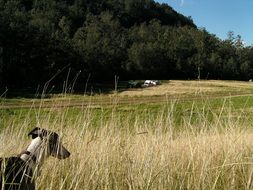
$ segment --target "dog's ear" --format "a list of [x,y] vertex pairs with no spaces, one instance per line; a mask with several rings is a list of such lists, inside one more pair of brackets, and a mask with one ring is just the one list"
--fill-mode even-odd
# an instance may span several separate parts
[[41,129],[38,127],[35,128],[27,134],[29,135],[27,136],[32,136],[32,139],[39,137],[42,137],[46,135],[46,130],[42,129]]

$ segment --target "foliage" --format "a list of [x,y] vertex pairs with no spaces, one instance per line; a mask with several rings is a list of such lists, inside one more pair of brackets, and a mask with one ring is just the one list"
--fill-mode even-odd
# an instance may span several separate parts
[[104,80],[114,80],[116,75],[123,79],[141,79],[145,78],[168,79],[174,78],[187,79],[205,78],[220,79],[252,79],[253,58],[253,49],[249,47],[244,47],[240,36],[235,37],[233,32],[228,32],[228,40],[222,41],[215,36],[210,34],[204,29],[197,29],[191,18],[183,16],[172,9],[169,5],[156,3],[152,0],[71,0],[67,1],[61,0],[46,0],[42,1],[32,0],[13,0],[9,1],[0,0],[0,88],[19,88],[36,87],[49,81],[54,85],[60,87],[65,80],[70,80],[77,82],[77,86],[84,88],[84,81],[88,78],[93,81]]

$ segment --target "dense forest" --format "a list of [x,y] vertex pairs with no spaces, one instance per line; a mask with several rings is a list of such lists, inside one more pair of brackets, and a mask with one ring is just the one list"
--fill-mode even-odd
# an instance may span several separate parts
[[112,81],[116,75],[122,80],[137,79],[221,79],[247,80],[253,77],[253,47],[244,47],[240,36],[235,36],[233,32],[229,32],[227,40],[222,40],[205,30],[197,27],[191,18],[178,13],[166,4],[160,4],[152,0],[0,0],[0,87],[5,88],[24,88],[42,85],[49,81],[54,85],[61,85],[67,78],[82,87],[88,77],[90,81]]

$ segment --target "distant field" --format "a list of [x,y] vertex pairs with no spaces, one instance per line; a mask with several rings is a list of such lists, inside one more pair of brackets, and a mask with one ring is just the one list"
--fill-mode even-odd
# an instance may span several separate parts
[[[179,189],[253,189],[253,130],[252,126],[253,116],[253,83],[230,81],[163,81],[162,85],[154,87],[135,89],[107,94],[99,94],[92,96],[61,94],[56,95],[50,94],[51,98],[43,99],[4,99],[0,98],[0,156],[9,156],[17,153],[25,147],[29,141],[26,133],[36,125],[56,131],[63,135],[63,141],[72,153],[69,159],[60,162],[52,158],[45,163],[42,174],[38,179],[38,188],[42,190],[47,189]],[[52,175],[49,171],[53,168],[56,173]]]
[[31,106],[36,107],[47,107],[56,106],[55,103],[59,106],[66,106],[99,105],[126,104],[157,103],[161,103],[166,102],[169,100],[182,100],[187,101],[202,99],[212,99],[234,97],[249,96],[253,95],[253,83],[248,82],[228,81],[208,81],[210,80],[202,81],[163,81],[161,85],[153,87],[135,89],[135,88],[117,92],[113,92],[106,95],[102,94],[97,94],[93,96],[78,95],[58,94],[57,95],[51,94],[44,95],[52,98],[45,98],[47,99],[16,98],[8,99],[0,98],[0,108],[19,108],[26,107],[30,108]]

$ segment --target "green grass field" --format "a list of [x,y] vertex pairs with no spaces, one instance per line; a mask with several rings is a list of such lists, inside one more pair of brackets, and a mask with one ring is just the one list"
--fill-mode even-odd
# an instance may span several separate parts
[[61,94],[56,95],[50,94],[51,98],[43,99],[34,99],[16,98],[10,99],[0,98],[0,156],[9,156],[19,153],[29,142],[27,134],[34,126],[38,126],[55,131],[61,134],[66,147],[72,152],[71,157],[62,161],[53,158],[46,161],[41,174],[37,180],[38,189],[173,189],[253,189],[253,130],[252,126],[253,114],[253,84],[248,82],[224,81],[164,81],[161,86],[110,93],[105,95],[99,94],[88,96]]

